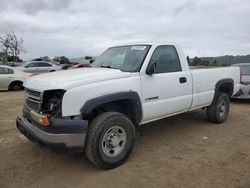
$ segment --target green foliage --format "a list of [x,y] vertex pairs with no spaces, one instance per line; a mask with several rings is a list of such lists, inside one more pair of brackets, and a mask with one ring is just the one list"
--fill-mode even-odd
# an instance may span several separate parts
[[64,56],[59,56],[61,57],[56,57],[52,60],[60,62],[60,64],[69,64],[70,62],[68,58]]
[[85,60],[89,60],[94,59],[90,56],[85,56]]
[[189,65],[191,64],[191,61],[188,55],[187,58],[186,58]]
[[235,56],[229,55],[214,57],[200,57],[201,60],[208,60],[209,62],[214,64],[216,61],[216,65],[219,64],[221,66],[230,66],[231,64],[242,63],[249,63],[250,61],[250,54],[248,55],[241,55],[241,56],[239,55]]
[[191,66],[214,66],[216,67],[227,66],[227,64],[223,62],[219,62],[215,60],[211,61],[210,61],[206,59],[195,57],[191,60],[188,61],[190,61],[189,64]]
[[8,54],[4,52],[0,52],[0,61],[6,61],[8,57]]
[[19,58],[19,56],[14,57],[16,56],[8,56],[7,59],[8,62],[22,62],[22,59]]
[[22,62],[22,59],[18,56],[14,57],[16,56],[12,56],[7,53],[3,52],[0,52],[0,61],[9,62]]

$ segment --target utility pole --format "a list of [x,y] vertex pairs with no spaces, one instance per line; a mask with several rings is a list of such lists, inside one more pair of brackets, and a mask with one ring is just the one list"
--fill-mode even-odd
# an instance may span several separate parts
[[83,35],[81,35],[81,53],[82,59],[82,63],[84,63],[83,50]]

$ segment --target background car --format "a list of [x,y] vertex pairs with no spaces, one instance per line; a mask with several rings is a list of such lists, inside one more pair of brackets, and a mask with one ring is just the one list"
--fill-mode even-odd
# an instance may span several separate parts
[[61,70],[61,66],[55,65],[54,63],[43,61],[30,61],[32,62],[28,62],[24,63],[18,67],[16,67],[16,69],[26,72],[37,74],[42,73],[48,72],[52,72],[56,71]]
[[4,65],[0,65],[0,90],[13,90],[17,91],[22,89],[23,88],[23,84],[27,77],[31,76],[33,74],[25,73],[23,72],[15,69],[15,68]]
[[76,69],[81,68],[90,67],[90,65],[88,64],[83,64],[79,63],[81,64],[77,64],[68,68],[69,69]]
[[60,66],[60,62],[54,60],[49,58],[46,56],[44,57],[42,57],[31,60],[32,61],[43,61],[52,63],[56,65]]
[[66,64],[62,65],[61,69],[62,67],[62,70],[66,70],[75,65],[73,64]]
[[234,64],[231,66],[236,66],[240,67],[241,77],[241,82],[240,80],[241,86],[240,90],[231,98],[248,99],[250,99],[250,63],[243,63],[241,64]]

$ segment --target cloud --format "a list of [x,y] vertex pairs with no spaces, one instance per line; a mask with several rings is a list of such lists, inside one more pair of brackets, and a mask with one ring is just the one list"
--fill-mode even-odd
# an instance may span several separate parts
[[182,0],[176,1],[162,0],[152,1],[136,0],[138,1],[106,0],[101,1],[93,0],[28,0],[1,0],[0,21],[0,33],[12,30],[24,39],[27,52],[23,57],[27,59],[39,56],[48,55],[52,57],[56,55],[65,55],[71,57],[80,56],[81,36],[83,36],[84,53],[94,55],[101,53],[108,46],[119,43],[125,43],[135,41],[173,41],[179,43],[183,46],[186,53],[191,56],[208,56],[230,54],[246,54],[250,53],[249,49],[250,43],[250,25],[247,18],[250,16],[250,2],[247,0],[235,1],[237,0],[223,0],[219,1],[213,0]]

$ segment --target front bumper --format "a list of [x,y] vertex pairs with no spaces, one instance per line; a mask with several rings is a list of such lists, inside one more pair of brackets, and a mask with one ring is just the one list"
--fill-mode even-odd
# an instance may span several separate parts
[[83,151],[85,138],[87,132],[88,122],[84,120],[76,120],[57,118],[53,120],[50,127],[45,127],[37,123],[28,117],[23,116],[16,118],[16,125],[19,131],[30,140],[40,145],[45,146],[53,150],[58,151],[64,151],[79,152]]

